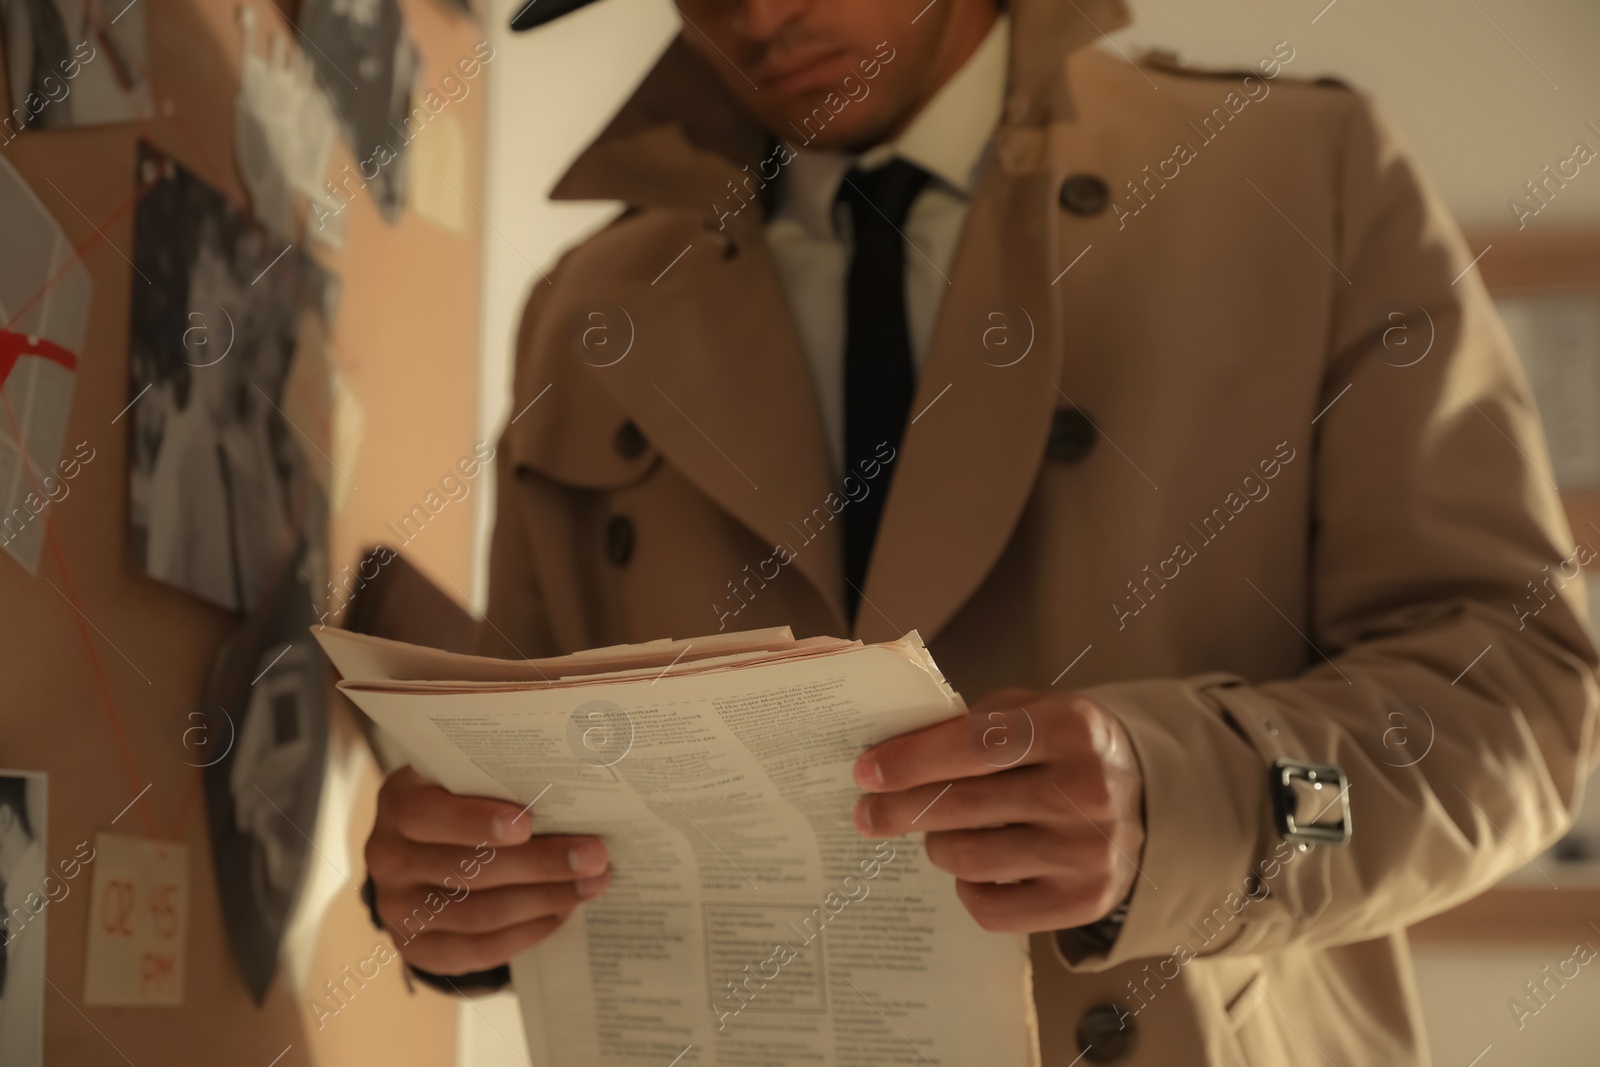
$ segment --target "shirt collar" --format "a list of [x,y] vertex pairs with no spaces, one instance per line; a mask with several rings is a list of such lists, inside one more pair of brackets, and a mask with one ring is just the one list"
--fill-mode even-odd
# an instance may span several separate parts
[[914,118],[905,131],[895,140],[873,147],[858,158],[846,154],[798,149],[786,170],[778,217],[793,219],[815,236],[833,236],[835,196],[845,174],[854,164],[870,170],[898,156],[923,168],[948,189],[965,198],[970,195],[992,134],[1003,113],[1010,31],[1008,15],[1001,13],[973,55]]

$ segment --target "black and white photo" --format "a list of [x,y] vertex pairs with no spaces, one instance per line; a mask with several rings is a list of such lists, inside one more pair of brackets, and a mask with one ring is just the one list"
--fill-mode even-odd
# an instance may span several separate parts
[[224,921],[233,952],[253,996],[260,1002],[272,984],[283,941],[315,855],[309,838],[316,826],[328,748],[328,671],[309,631],[316,618],[310,591],[326,579],[325,510],[315,493],[316,502],[292,561],[275,576],[262,603],[221,650],[202,704],[212,734],[237,738],[221,756],[204,768],[204,787],[212,854]]
[[396,223],[406,202],[409,156],[404,125],[411,110],[411,88],[420,68],[419,52],[408,36],[397,0],[307,0],[299,22],[319,78],[331,99],[357,166],[328,187],[335,203],[359,190],[369,190],[386,221]]
[[0,771],[0,891],[3,895],[4,915],[0,923],[0,1063],[8,1067],[40,1067],[42,1062],[43,989],[45,980],[45,932],[46,910],[51,898],[46,886],[47,778],[43,773]]
[[57,129],[142,120],[152,116],[146,42],[145,9],[134,0],[0,0],[0,27],[4,34],[4,54],[9,94],[7,114],[0,118],[0,144],[7,143],[25,129]]
[[290,556],[297,527],[309,504],[311,483],[300,433],[283,415],[283,394],[306,314],[331,319],[333,279],[300,250],[269,235],[199,179],[146,145],[141,145],[140,180],[149,184],[136,211],[133,261],[139,274],[132,287],[129,396],[133,438],[130,465],[130,537],[133,554],[148,575],[230,610],[244,613],[257,604],[270,575]]

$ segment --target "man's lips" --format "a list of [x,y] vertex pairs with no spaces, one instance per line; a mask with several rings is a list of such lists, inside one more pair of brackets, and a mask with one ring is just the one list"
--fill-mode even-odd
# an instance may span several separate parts
[[788,93],[800,92],[821,87],[835,81],[843,69],[849,65],[846,51],[840,47],[810,51],[778,61],[764,61],[753,70],[753,76],[760,89]]

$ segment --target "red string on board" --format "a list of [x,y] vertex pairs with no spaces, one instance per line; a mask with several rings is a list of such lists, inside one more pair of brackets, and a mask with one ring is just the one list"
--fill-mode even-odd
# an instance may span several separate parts
[[[140,784],[141,776],[117,703],[88,629],[88,623],[54,529],[46,518],[44,525],[46,543],[64,584],[63,594],[73,609],[74,619],[88,658],[90,670],[111,726],[122,764],[141,814],[147,838],[154,842],[158,837],[154,816],[145,800],[149,786]],[[73,256],[25,302],[5,325],[7,331],[81,260],[88,250],[106,238],[104,232],[129,212],[146,190],[141,186],[98,225],[94,226],[95,234],[75,247]],[[0,388],[0,396],[14,435],[22,441],[20,424],[6,394]],[[38,474],[24,449],[23,464],[35,491],[46,496]],[[186,803],[172,835],[181,838]]]
[[57,363],[70,371],[76,371],[78,356],[63,346],[42,338],[36,338],[6,330],[0,329],[0,388],[2,388],[20,359],[24,355],[34,356]]
[[[148,840],[159,839],[154,816],[145,799],[149,786],[141,786],[138,765],[117,702],[89,630],[89,624],[55,532],[46,519],[44,536],[64,585],[63,595],[74,610],[75,622],[89,662],[90,671],[109,720],[123,767],[141,814]],[[6,378],[20,355],[42,355],[73,369],[77,357],[47,342],[37,343],[27,338],[8,344],[11,328],[101,240],[110,241],[104,234],[134,208],[150,186],[141,185],[96,226],[93,234],[74,247],[72,256],[22,304],[0,330],[0,395],[14,434],[21,440],[20,423],[2,389]],[[202,773],[192,775],[175,817],[173,838],[181,838],[188,814],[201,790]],[[166,115],[209,172],[217,173],[217,167],[196,136],[174,111]],[[44,493],[39,476],[24,452],[24,467],[36,492]],[[140,119],[137,124],[141,137],[153,144],[158,143],[149,119]],[[298,525],[305,512],[305,499],[297,500],[292,519]],[[162,99],[157,82],[150,76],[151,99]],[[333,345],[331,328],[326,343],[335,358],[341,358]]]
[[[109,683],[88,629],[87,617],[84,613],[58,541],[49,522],[45,519],[46,542],[65,586],[63,593],[74,610],[73,615],[89,661],[90,671],[105,708],[131,788],[136,794],[136,801],[144,821],[147,838],[154,841],[158,836],[153,815],[144,800],[147,789],[139,784],[140,777],[137,764]],[[0,399],[3,403],[14,433],[21,440],[20,424],[6,395],[0,390]],[[24,454],[24,466],[37,492],[43,492],[37,473]]]
[[123,216],[129,212],[142,196],[143,190],[138,189],[98,225],[94,236],[87,238],[73,249],[74,254],[53,275],[46,279],[42,287],[20,305],[9,321],[3,325],[9,331],[33,305],[61,280],[70,269],[80,261],[89,249],[102,240],[102,231],[120,221]]

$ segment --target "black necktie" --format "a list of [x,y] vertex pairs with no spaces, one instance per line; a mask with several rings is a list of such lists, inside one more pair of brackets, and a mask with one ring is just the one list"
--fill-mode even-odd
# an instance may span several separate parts
[[[844,364],[845,470],[860,479],[885,444],[898,451],[913,396],[915,377],[907,319],[904,276],[905,242],[902,231],[911,206],[931,175],[909,162],[897,159],[872,171],[850,170],[841,185],[837,199],[849,207],[852,220],[853,246],[846,291],[847,332]],[[865,496],[844,508],[846,603],[848,618],[853,622],[892,474],[892,465],[884,465]]]

